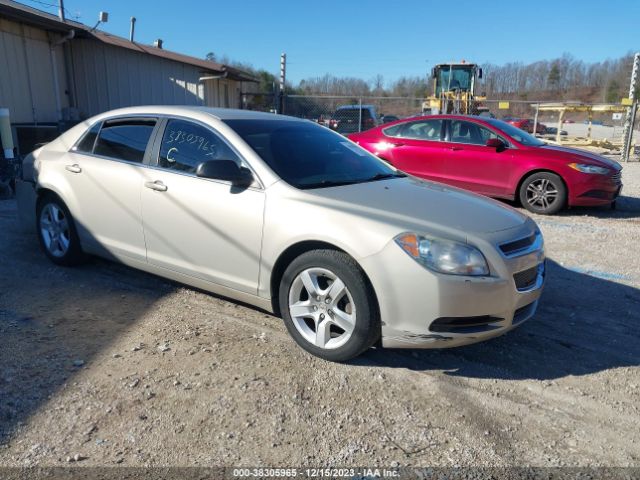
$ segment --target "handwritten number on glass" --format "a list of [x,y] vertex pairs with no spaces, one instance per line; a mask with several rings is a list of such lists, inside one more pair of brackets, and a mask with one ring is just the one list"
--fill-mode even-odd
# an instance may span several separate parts
[[215,156],[217,148],[215,144],[208,141],[205,137],[180,130],[175,130],[171,129],[167,138],[165,136],[165,144],[167,145],[186,144],[194,146],[197,151],[205,152],[205,156],[213,158]]

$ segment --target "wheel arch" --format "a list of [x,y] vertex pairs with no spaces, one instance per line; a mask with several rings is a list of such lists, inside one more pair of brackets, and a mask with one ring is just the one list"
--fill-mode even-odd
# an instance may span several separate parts
[[373,296],[375,303],[374,308],[379,312],[379,306],[376,292],[370,279],[367,273],[357,260],[348,252],[341,248],[329,242],[317,240],[305,240],[293,244],[286,248],[278,257],[271,272],[270,281],[270,291],[272,307],[272,311],[277,315],[281,314],[279,302],[279,286],[285,271],[292,261],[299,256],[309,251],[316,250],[334,250],[350,256],[356,263],[364,275],[365,281]]
[[520,204],[520,190],[523,184],[527,178],[537,173],[548,173],[553,174],[558,176],[562,182],[566,190],[567,196],[566,201],[568,206],[569,203],[570,193],[568,184],[562,175],[558,172],[548,168],[535,168],[537,169],[530,170],[523,174],[517,183],[516,188],[514,194],[514,199]]
[[52,196],[56,198],[68,206],[60,194],[56,191],[50,188],[46,187],[39,187],[36,192],[36,208],[43,199],[48,196]]

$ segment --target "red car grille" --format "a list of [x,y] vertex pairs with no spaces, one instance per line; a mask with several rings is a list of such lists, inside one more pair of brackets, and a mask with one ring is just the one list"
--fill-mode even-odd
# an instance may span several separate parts
[[621,183],[622,172],[621,170],[615,173],[610,177],[613,182],[616,183]]

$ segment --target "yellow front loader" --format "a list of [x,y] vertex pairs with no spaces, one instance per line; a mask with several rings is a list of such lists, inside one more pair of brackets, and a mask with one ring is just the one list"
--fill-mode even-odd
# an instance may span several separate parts
[[478,80],[482,78],[482,69],[475,64],[467,63],[463,60],[459,63],[439,64],[432,69],[432,75],[434,87],[433,95],[428,97],[423,104],[422,112],[426,114],[471,114],[475,115],[489,110],[480,103],[487,97],[476,95]]

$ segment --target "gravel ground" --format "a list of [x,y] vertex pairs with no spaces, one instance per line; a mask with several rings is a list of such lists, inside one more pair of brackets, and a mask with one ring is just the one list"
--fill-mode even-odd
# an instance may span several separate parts
[[0,466],[192,466],[215,465],[327,466],[331,465],[492,466],[640,466],[640,254],[640,164],[628,164],[623,172],[624,191],[616,209],[574,209],[555,217],[535,217],[544,232],[550,263],[548,281],[537,317],[507,335],[480,345],[437,351],[372,350],[349,364],[331,364],[310,356],[295,346],[279,319],[260,311],[98,259],[73,270],[53,266],[38,249],[36,239],[17,231],[14,201],[0,203]]

